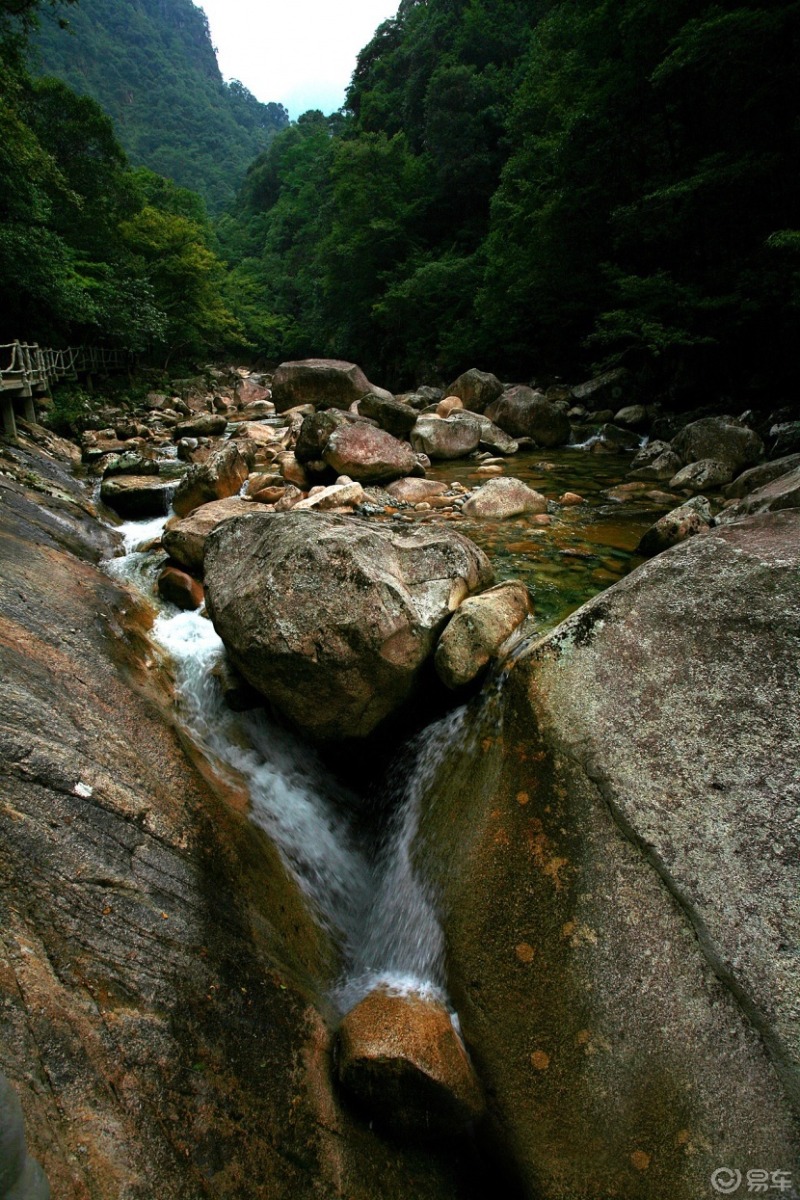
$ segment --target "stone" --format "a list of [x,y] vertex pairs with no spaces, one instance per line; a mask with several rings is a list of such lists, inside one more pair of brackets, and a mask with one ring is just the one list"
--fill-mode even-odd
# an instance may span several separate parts
[[685,466],[670,480],[669,487],[678,490],[690,490],[695,492],[716,491],[731,480],[733,473],[733,469],[729,464],[710,459],[700,459]]
[[321,409],[313,411],[303,418],[294,449],[298,461],[303,464],[322,459],[328,440],[335,429],[353,420],[351,414],[335,409]]
[[571,388],[572,398],[593,412],[607,408],[614,412],[619,410],[628,380],[628,372],[623,368],[616,368]]
[[503,1128],[521,1178],[520,1194],[550,1200],[620,1196],[648,1200],[694,1200],[714,1194],[708,1180],[722,1164],[741,1173],[798,1160],[795,1111],[800,1093],[800,961],[791,948],[800,917],[800,752],[798,631],[800,627],[800,513],[784,511],[716,527],[659,555],[595,598],[517,658],[494,704],[463,725],[423,800],[421,828],[410,857],[437,897],[447,949],[448,989],[499,1127]]
[[526,513],[545,513],[547,509],[547,501],[545,497],[529,487],[522,481],[514,477],[490,479],[474,492],[472,496],[463,504],[462,511],[465,516],[476,519],[505,519]]
[[581,495],[569,491],[562,494],[559,498],[558,503],[566,507],[572,507],[579,506],[586,503],[585,499]]
[[339,425],[328,438],[323,454],[324,461],[339,474],[345,474],[362,483],[387,483],[410,474],[417,464],[411,447],[380,428],[361,423]]
[[465,409],[477,413],[484,413],[488,407],[501,395],[503,388],[501,381],[493,374],[481,371],[476,368],[472,368],[460,375],[448,389],[448,393],[461,399]]
[[273,426],[251,421],[244,421],[236,425],[235,434],[237,440],[244,439],[265,445],[283,444],[285,430]]
[[385,397],[373,391],[364,396],[358,403],[359,413],[377,422],[378,426],[396,438],[404,438],[408,436],[417,419],[417,412],[411,405],[398,400],[391,396]]
[[661,518],[643,535],[636,549],[636,553],[645,557],[651,557],[689,538],[710,528],[713,522],[711,508],[707,499],[701,496],[696,496],[684,504],[674,509]]
[[726,499],[740,498],[774,480],[788,473],[800,465],[800,452],[751,468],[738,475],[733,481],[723,488],[723,494]]
[[479,1083],[446,1007],[440,1002],[414,994],[400,995],[376,988],[341,1020],[336,1043],[336,1071],[343,1090],[357,1103],[364,1116],[396,1134],[425,1138],[458,1135],[483,1116],[484,1105]]
[[287,483],[283,495],[279,500],[275,502],[275,511],[280,512],[286,512],[291,510],[303,497],[303,493],[298,487],[291,483]]
[[666,482],[673,478],[676,473],[683,466],[682,460],[673,450],[669,449],[659,454],[646,465],[635,467],[629,472],[629,478],[633,480],[639,480],[661,482]]
[[174,485],[171,481],[152,475],[137,476],[131,475],[116,475],[103,480],[100,491],[100,499],[124,518],[141,518],[149,516],[156,516],[168,512]]
[[440,400],[436,408],[436,414],[442,418],[446,418],[456,411],[464,411],[464,406],[462,401],[459,396],[449,395]]
[[223,435],[227,427],[227,420],[224,415],[216,414],[198,414],[178,423],[174,429],[174,436],[176,440],[188,437],[211,437]]
[[202,606],[204,598],[203,586],[186,572],[171,564],[167,564],[160,573],[157,580],[157,587],[159,595],[165,600],[183,610],[196,610]]
[[0,1073],[0,1197],[4,1200],[50,1200],[50,1188],[41,1166],[28,1155],[25,1139],[23,1114],[17,1093],[6,1078]]
[[637,431],[643,431],[648,428],[650,421],[647,409],[644,405],[630,405],[622,408],[613,416],[613,424]]
[[141,454],[134,452],[127,452],[122,454],[109,456],[103,467],[103,478],[126,474],[141,476],[157,476],[159,472],[159,463],[154,459],[144,458]]
[[434,656],[434,664],[440,679],[451,690],[460,688],[474,681],[497,655],[502,645],[533,611],[527,586],[517,581],[505,581],[476,596],[465,599],[453,615],[439,639]]
[[402,528],[321,513],[277,513],[236,519],[217,528],[207,540],[205,559],[207,609],[232,659],[244,676],[286,717],[320,743],[367,736],[411,697],[440,631],[451,612],[468,595],[492,582],[492,570],[483,552],[453,530],[430,526]]
[[479,446],[482,450],[507,457],[516,453],[519,449],[519,443],[495,424],[486,415],[464,410],[453,412],[453,419],[474,423],[476,420],[480,426],[480,437]]
[[185,517],[172,517],[167,523],[162,534],[162,545],[169,556],[191,573],[202,576],[206,538],[220,523],[233,517],[263,511],[258,504],[236,496],[202,505]]
[[428,500],[434,496],[443,496],[447,491],[447,484],[427,479],[415,478],[405,478],[391,483],[386,489],[390,496],[403,501],[414,504]]
[[316,490],[316,494],[310,494],[308,498],[298,500],[292,507],[293,512],[305,510],[323,511],[341,507],[354,507],[365,502],[365,494],[361,483],[351,481],[347,483],[339,483]]
[[671,451],[671,444],[667,441],[656,439],[648,441],[644,446],[640,448],[632,461],[631,466],[632,469],[637,469],[651,464],[664,453]]
[[770,459],[781,458],[800,451],[800,420],[778,422],[771,426],[768,434],[770,441]]
[[738,501],[734,506],[727,508],[721,518],[727,522],[752,514],[773,512],[800,508],[800,465],[750,493]]
[[311,404],[316,408],[333,408],[345,410],[372,390],[369,382],[360,367],[353,363],[340,360],[318,359],[283,362],[274,373],[271,390],[272,400],[279,414],[302,404]]
[[303,464],[299,462],[294,453],[290,452],[285,452],[278,455],[276,464],[286,482],[304,490],[308,488],[310,482],[308,472]]
[[764,445],[758,434],[735,418],[727,416],[703,418],[689,424],[674,436],[671,449],[687,464],[703,459],[711,459],[728,464],[734,473],[759,462],[764,456]]
[[513,438],[530,437],[541,447],[554,447],[566,444],[571,437],[571,426],[566,414],[545,398],[543,394],[523,385],[518,385],[507,390],[486,409],[486,416]]
[[432,460],[447,460],[463,457],[477,449],[481,438],[481,427],[478,421],[465,416],[460,418],[454,416],[443,418],[433,415],[421,415],[411,432],[411,445],[415,450],[425,454]]
[[173,509],[178,516],[186,516],[201,505],[237,495],[249,474],[248,464],[235,444],[227,443],[212,452],[205,462],[192,465],[178,486],[173,499]]
[[116,425],[115,432],[117,438],[124,441],[134,438],[149,440],[152,436],[148,426],[136,421],[129,421]]

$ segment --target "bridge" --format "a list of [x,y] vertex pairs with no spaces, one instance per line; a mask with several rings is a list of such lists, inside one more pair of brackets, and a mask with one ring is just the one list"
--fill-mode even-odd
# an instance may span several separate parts
[[36,422],[36,414],[34,396],[51,394],[51,385],[63,379],[75,379],[82,374],[88,375],[129,368],[132,356],[127,351],[97,347],[71,347],[60,350],[41,348],[37,344],[15,342],[0,346],[0,408],[2,412],[3,432],[7,437],[17,438],[15,406],[21,407],[20,415],[25,421]]

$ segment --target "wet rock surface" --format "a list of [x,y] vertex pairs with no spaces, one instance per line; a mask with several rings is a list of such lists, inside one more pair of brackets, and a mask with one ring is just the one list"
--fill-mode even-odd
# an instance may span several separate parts
[[532,611],[532,606],[527,588],[522,584],[512,580],[497,585],[478,596],[467,598],[456,611],[444,631],[437,645],[434,662],[438,674],[447,687],[455,689],[472,682],[498,653],[503,643],[513,634]]
[[350,405],[371,391],[371,385],[361,369],[355,364],[339,360],[308,359],[282,363],[275,372],[272,383],[272,399],[277,412],[281,413],[298,405],[308,403],[317,408],[330,408],[348,409]]

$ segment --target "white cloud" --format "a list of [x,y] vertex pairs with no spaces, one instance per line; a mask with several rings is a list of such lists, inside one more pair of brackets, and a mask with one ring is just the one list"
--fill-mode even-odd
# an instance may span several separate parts
[[395,15],[398,0],[350,0],[341,6],[321,0],[285,0],[281,3],[264,3],[257,0],[194,0],[206,11],[222,74],[228,79],[238,77],[260,100],[284,103],[293,119],[309,108],[321,108],[326,114],[340,108],[359,53],[382,22]]

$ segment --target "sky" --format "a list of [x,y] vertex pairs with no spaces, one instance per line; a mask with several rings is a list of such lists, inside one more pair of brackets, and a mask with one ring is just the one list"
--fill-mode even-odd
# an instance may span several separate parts
[[194,0],[206,12],[221,71],[226,79],[239,79],[261,102],[283,102],[293,120],[309,108],[320,108],[326,115],[340,108],[359,53],[383,21],[396,14],[399,0],[345,0],[336,4],[328,0]]

